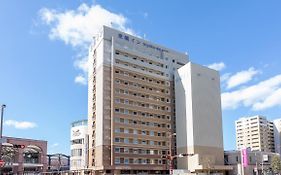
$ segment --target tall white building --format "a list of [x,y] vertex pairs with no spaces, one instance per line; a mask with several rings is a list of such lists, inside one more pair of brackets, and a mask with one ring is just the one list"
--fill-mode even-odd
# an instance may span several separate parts
[[262,116],[256,115],[258,116],[246,117],[241,118],[235,122],[236,132],[236,146],[239,151],[242,148],[251,148],[251,150],[255,150],[269,152],[275,152],[274,139],[274,129],[273,122],[269,121],[263,116]]
[[224,166],[224,150],[223,145],[222,122],[220,88],[220,82],[219,73],[216,71],[200,65],[194,64],[189,62],[189,63],[177,70],[175,81],[176,103],[176,112],[177,154],[188,153],[189,156],[177,159],[179,169],[187,169],[193,173],[204,173],[211,172],[215,173],[227,171],[232,168]]
[[275,152],[281,154],[281,119],[277,119],[273,121],[274,125],[274,138],[275,148]]
[[73,122],[71,125],[71,149],[70,166],[70,170],[77,170],[83,172],[80,170],[86,169],[88,165],[88,131],[87,120],[81,120],[79,121]]

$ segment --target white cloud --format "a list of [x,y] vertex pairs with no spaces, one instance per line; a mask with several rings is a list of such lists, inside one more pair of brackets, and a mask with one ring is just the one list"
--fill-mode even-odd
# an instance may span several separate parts
[[37,124],[32,122],[24,121],[8,120],[7,119],[4,123],[4,125],[14,127],[17,129],[28,129],[37,127]]
[[261,110],[269,108],[275,106],[280,106],[281,104],[281,88],[278,89],[273,92],[267,97],[266,96],[265,100],[254,104],[253,107],[254,110]]
[[77,77],[76,75],[74,82],[78,84],[85,85],[87,84],[87,79],[82,75],[78,75]]
[[89,65],[88,58],[86,55],[85,57],[74,61],[74,66],[79,69],[83,71],[85,73],[89,72],[88,71],[89,66],[88,68]]
[[223,74],[220,78],[221,82],[227,81],[229,78],[231,74],[230,73],[227,73]]
[[220,71],[224,69],[226,67],[224,63],[222,62],[218,62],[220,63],[214,63],[206,66],[208,67],[215,70]]
[[252,80],[252,79],[255,75],[259,73],[259,71],[252,67],[251,67],[247,70],[246,70],[238,72],[235,74],[229,77],[226,83],[227,83],[227,87],[228,89],[238,86],[242,84],[244,84]]
[[81,76],[85,79],[87,78],[87,68],[88,70],[87,62],[88,64],[87,57],[88,52],[87,49],[92,41],[93,36],[97,34],[103,25],[109,26],[128,33],[135,35],[135,33],[132,29],[128,27],[128,19],[121,14],[114,13],[109,11],[105,9],[99,5],[88,5],[83,3],[76,9],[72,9],[64,11],[59,11],[54,9],[42,8],[39,12],[40,19],[48,26],[50,27],[49,38],[63,41],[65,44],[70,45],[78,51],[79,55],[75,61],[74,65],[82,71],[83,75],[80,75],[75,78],[75,82],[82,80]]
[[263,81],[262,81],[257,84],[242,88],[242,89],[237,90],[229,92],[225,92],[221,94],[222,102],[222,108],[225,109],[235,109],[239,107],[240,106],[249,107],[253,110],[262,110],[270,108],[276,106],[281,105],[281,74],[280,74]]

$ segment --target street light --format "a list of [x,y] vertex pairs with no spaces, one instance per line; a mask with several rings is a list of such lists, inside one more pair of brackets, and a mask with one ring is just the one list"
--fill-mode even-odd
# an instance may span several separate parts
[[169,173],[172,174],[173,174],[173,160],[176,158],[181,158],[189,156],[193,156],[194,154],[181,153],[181,154],[176,155],[172,155],[172,147],[173,143],[172,145],[173,136],[176,136],[176,133],[173,133],[169,135],[170,142],[169,151],[169,156],[167,157],[166,158],[170,160]]
[[1,152],[2,154],[1,150],[2,152],[2,144],[3,130],[3,122],[4,108],[6,108],[6,106],[7,105],[3,104],[1,106],[1,118],[0,133],[0,159],[2,156]]
[[169,171],[170,174],[173,174],[173,159],[176,158],[176,157],[172,155],[172,144],[173,136],[176,136],[176,133],[173,133],[169,135],[170,142],[169,149],[169,158],[170,162]]

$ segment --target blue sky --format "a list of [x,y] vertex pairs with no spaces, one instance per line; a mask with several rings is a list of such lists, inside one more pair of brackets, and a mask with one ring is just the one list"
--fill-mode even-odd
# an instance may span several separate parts
[[259,114],[264,115],[269,119],[274,119],[280,117],[281,93],[281,70],[279,66],[281,62],[281,1],[204,1],[200,0],[192,1],[162,1],[158,0],[126,1],[85,1],[79,0],[67,1],[57,0],[27,1],[29,2],[10,0],[0,2],[0,76],[0,103],[6,103],[4,134],[9,136],[24,137],[47,140],[49,144],[49,152],[58,152],[69,153],[70,122],[87,118],[87,88],[85,81],[87,71],[86,48],[91,41],[91,37],[98,29],[103,24],[113,25],[115,28],[123,30],[168,47],[184,52],[188,52],[191,61],[201,64],[210,66],[220,70],[222,79],[223,128],[225,149],[235,149],[235,136],[234,121],[240,117]]

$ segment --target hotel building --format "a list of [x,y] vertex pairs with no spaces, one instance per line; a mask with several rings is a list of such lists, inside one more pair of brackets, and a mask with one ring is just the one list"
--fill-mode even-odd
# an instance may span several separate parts
[[257,115],[257,116],[248,117],[244,118],[241,118],[235,122],[236,132],[236,145],[238,150],[242,149],[243,148],[248,148],[248,147],[255,151],[275,152],[274,135],[274,126],[273,122],[267,120],[265,117]]
[[89,59],[90,63],[88,85],[88,119],[89,141],[89,167],[99,174],[112,173],[116,174],[123,173],[129,174],[144,173],[158,174],[162,173],[166,173],[169,168],[169,161],[162,157],[170,154],[170,145],[172,149],[172,154],[175,154],[175,140],[170,143],[170,136],[176,131],[175,124],[175,107],[174,72],[179,68],[188,63],[188,55],[175,51],[133,36],[104,26],[101,31],[95,38],[95,42],[89,51]]

